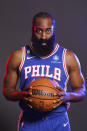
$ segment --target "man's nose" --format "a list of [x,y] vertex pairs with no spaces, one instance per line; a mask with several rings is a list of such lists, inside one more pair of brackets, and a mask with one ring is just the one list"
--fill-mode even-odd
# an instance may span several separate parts
[[44,39],[46,39],[46,33],[44,32],[42,32],[41,38]]

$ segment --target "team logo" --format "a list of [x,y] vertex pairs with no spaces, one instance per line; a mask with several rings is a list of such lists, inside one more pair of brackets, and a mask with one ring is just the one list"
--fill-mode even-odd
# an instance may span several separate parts
[[59,56],[55,55],[54,57],[53,55],[53,61],[52,59],[51,63],[61,63],[61,61],[59,61]]
[[59,59],[59,58],[56,54],[54,57],[53,55],[53,60],[58,61]]

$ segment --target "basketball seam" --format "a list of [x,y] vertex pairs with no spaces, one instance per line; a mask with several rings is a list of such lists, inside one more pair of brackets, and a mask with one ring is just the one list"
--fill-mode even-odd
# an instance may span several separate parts
[[51,88],[58,91],[59,88],[55,87],[53,87],[45,85],[38,85],[34,86],[30,85],[33,87],[42,86],[46,87]]
[[51,99],[44,99],[35,97],[31,97],[33,98],[43,100],[55,100],[59,98]]

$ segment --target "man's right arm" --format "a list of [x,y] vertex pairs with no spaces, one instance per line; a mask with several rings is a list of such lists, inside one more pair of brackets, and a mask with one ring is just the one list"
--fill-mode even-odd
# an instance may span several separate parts
[[16,88],[19,76],[19,70],[18,69],[21,62],[22,56],[22,49],[18,50],[17,50],[12,53],[9,57],[7,63],[6,70],[3,81],[3,94],[6,98],[7,99],[12,101],[16,101],[22,99],[23,99],[24,96],[26,92],[22,91],[17,91]]

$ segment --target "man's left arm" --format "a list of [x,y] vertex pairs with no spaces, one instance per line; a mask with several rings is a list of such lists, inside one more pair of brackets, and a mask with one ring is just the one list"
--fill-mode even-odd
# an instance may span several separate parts
[[77,57],[73,52],[67,51],[65,59],[66,59],[66,65],[69,75],[69,79],[70,85],[72,89],[72,91],[70,92],[65,92],[63,99],[64,99],[64,102],[73,102],[80,101],[84,99],[86,95],[86,91],[85,82],[83,75],[82,75],[80,63]]

